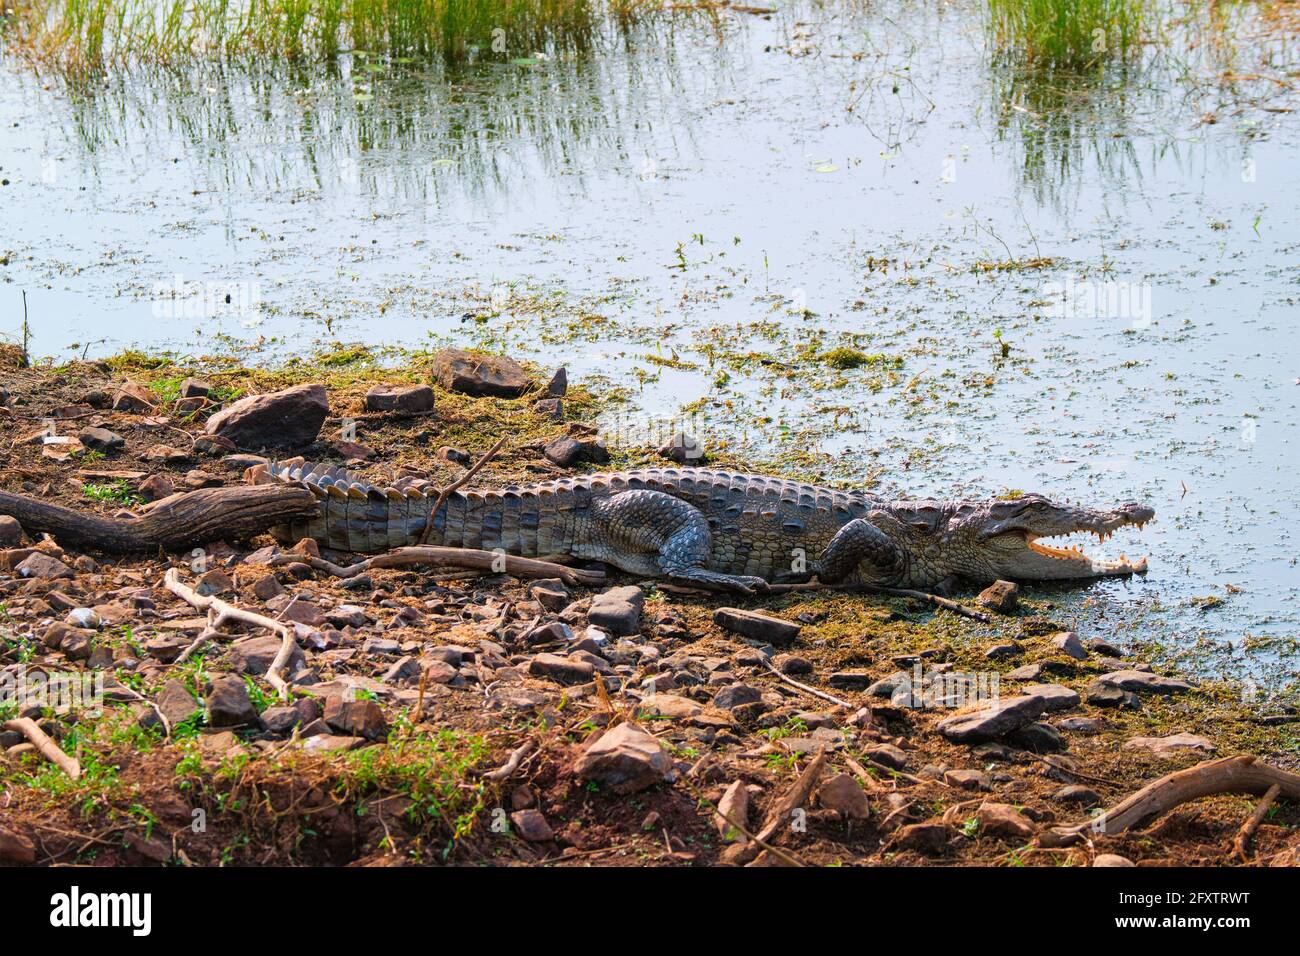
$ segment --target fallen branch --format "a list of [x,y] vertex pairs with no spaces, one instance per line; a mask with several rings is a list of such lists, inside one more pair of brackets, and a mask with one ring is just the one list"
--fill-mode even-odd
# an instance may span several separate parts
[[269,562],[274,566],[304,563],[317,570],[342,578],[350,578],[369,570],[417,565],[427,565],[508,574],[518,578],[560,577],[568,585],[598,586],[605,582],[605,572],[577,569],[545,560],[526,558],[478,549],[418,545],[394,549],[350,565],[338,565],[321,558],[294,553],[278,555]]
[[430,510],[428,519],[422,531],[419,541],[420,546],[427,545],[434,524],[434,520],[442,506],[451,494],[467,483],[500,449],[506,443],[503,435],[479,460],[475,462],[467,472],[450,485],[440,491],[438,496]]
[[80,779],[81,769],[78,761],[64,753],[56,743],[38,727],[32,719],[20,717],[6,721],[3,725],[5,729],[23,734],[45,758],[59,767],[73,780]]
[[807,591],[832,590],[854,591],[909,598],[926,602],[934,606],[983,623],[990,623],[991,619],[986,615],[949,599],[923,591],[866,585],[843,585],[827,584],[814,580],[807,582],[784,584],[772,584],[768,586],[765,593],[783,593]]
[[1293,800],[1300,800],[1300,776],[1259,762],[1254,755],[1241,755],[1201,763],[1189,768],[1168,774],[1147,785],[1101,815],[1077,825],[1051,828],[1040,837],[1043,846],[1065,846],[1077,841],[1090,831],[1106,835],[1121,833],[1154,816],[1164,813],[1181,804],[1201,797],[1226,793],[1245,793],[1261,795],[1276,787],[1281,795]]
[[502,782],[510,777],[519,767],[523,760],[534,748],[535,742],[530,738],[512,752],[505,763],[499,768],[482,774],[483,779],[496,783]]
[[0,490],[0,515],[13,516],[30,536],[49,532],[64,546],[113,554],[139,552],[176,551],[199,547],[218,539],[237,540],[254,536],[277,524],[308,520],[319,513],[319,505],[307,489],[282,484],[197,490],[164,501],[145,515],[132,518],[103,518]]
[[[738,855],[742,857],[749,856],[744,851],[750,850],[753,845],[771,844],[777,835],[787,826],[794,810],[802,805],[808,798],[816,784],[827,762],[827,751],[823,747],[815,756],[789,789],[768,812],[763,828],[756,835],[752,844],[742,848]],[[754,866],[766,865],[767,849],[763,851],[745,865]]]
[[793,679],[784,674],[764,657],[762,662],[767,669],[784,682],[807,694],[848,709],[852,709],[852,705],[848,702]]
[[282,671],[287,664],[295,644],[294,632],[290,627],[263,615],[234,606],[213,596],[202,596],[180,581],[178,571],[174,567],[166,572],[163,586],[187,603],[198,609],[207,611],[208,619],[207,628],[185,652],[189,653],[223,624],[231,621],[267,628],[281,637],[281,647],[264,677],[277,691],[282,700],[288,700],[288,683],[282,678]]
[[1233,842],[1233,854],[1243,863],[1248,861],[1250,842],[1265,816],[1281,792],[1281,786],[1275,783],[1266,792],[1255,808],[1253,813],[1243,824],[1236,835]]

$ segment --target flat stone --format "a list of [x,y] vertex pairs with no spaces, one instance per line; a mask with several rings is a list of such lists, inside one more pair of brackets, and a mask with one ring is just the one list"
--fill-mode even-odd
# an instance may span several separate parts
[[875,762],[896,770],[905,770],[909,761],[908,755],[900,748],[891,744],[879,744],[868,748],[863,751],[864,755],[871,759]]
[[365,407],[367,411],[382,412],[397,412],[407,414],[414,414],[428,412],[434,410],[434,393],[428,385],[379,384],[369,389],[365,397]]
[[492,396],[517,399],[532,387],[532,381],[524,369],[514,360],[504,356],[468,352],[457,349],[442,349],[432,359],[432,371],[436,380],[443,388],[473,396]]
[[740,634],[753,640],[761,641],[777,645],[788,645],[798,638],[801,631],[800,625],[785,620],[781,618],[753,611],[730,607],[721,607],[716,610],[713,617],[714,622],[725,630]]
[[1080,696],[1076,691],[1059,684],[1034,684],[1023,687],[1021,693],[1028,695],[1041,696],[1045,702],[1045,710],[1051,712],[1068,709],[1079,705],[1081,700]]
[[805,658],[789,654],[782,654],[776,656],[773,662],[774,666],[784,675],[804,675],[813,673],[813,664]]
[[532,581],[528,587],[528,594],[548,611],[559,611],[569,604],[571,600],[571,594],[564,582],[558,578],[547,578]]
[[213,416],[207,421],[206,432],[232,441],[241,448],[285,447],[294,448],[306,446],[315,442],[329,410],[326,387],[319,384],[307,384],[263,395],[250,396],[237,402]]
[[301,623],[310,627],[320,627],[327,622],[326,615],[312,602],[299,596],[295,596],[286,605],[278,617],[280,621]]
[[[870,673],[861,671],[838,671],[828,676],[827,681],[831,687],[849,690],[861,690],[884,683],[883,681],[873,684]],[[890,684],[890,695],[897,684]]]
[[991,705],[972,712],[955,715],[940,722],[938,729],[949,740],[959,743],[979,743],[995,739],[1030,723],[1043,713],[1046,702],[1040,696],[1024,695],[999,700]]
[[762,701],[762,692],[759,688],[739,683],[734,683],[724,686],[714,697],[713,704],[720,709],[728,710]]
[[1085,689],[1085,699],[1089,705],[1104,708],[1114,708],[1125,707],[1133,709],[1141,708],[1141,701],[1135,693],[1099,682],[1094,682]]
[[704,706],[696,701],[676,695],[666,694],[652,694],[643,699],[637,706],[635,710],[638,717],[644,719],[657,718],[675,720],[688,720],[697,716],[704,710]]
[[[279,653],[282,646],[282,638],[271,634],[256,634],[235,640],[227,653],[230,666],[237,672],[260,676],[265,675]],[[286,674],[293,674],[306,665],[305,655],[301,648],[295,643],[291,650],[285,669]]]
[[1101,676],[1098,680],[1105,685],[1131,691],[1147,691],[1163,694],[1179,693],[1195,689],[1193,684],[1175,678],[1163,677],[1147,671],[1132,669],[1112,672]]
[[1060,719],[1056,723],[1057,729],[1068,732],[1086,734],[1093,734],[1101,732],[1105,726],[1105,722],[1099,718],[1077,716]]
[[1046,753],[1059,751],[1065,748],[1064,740],[1056,728],[1046,723],[1034,722],[1007,734],[1005,739],[1016,747],[1036,753]]
[[959,835],[955,829],[945,824],[920,823],[905,826],[899,829],[891,842],[893,847],[900,849],[907,849],[931,855],[943,853]]
[[117,389],[112,402],[112,409],[119,411],[138,413],[145,413],[153,411],[158,402],[157,396],[149,390],[130,380],[125,380]]
[[1146,750],[1161,756],[1173,756],[1190,751],[1208,755],[1216,752],[1217,748],[1208,738],[1187,733],[1180,733],[1163,737],[1135,737],[1125,742],[1121,748],[1125,750]]
[[0,548],[15,548],[20,546],[24,539],[24,532],[18,521],[9,515],[0,515]]
[[654,737],[633,723],[623,723],[603,734],[589,745],[574,766],[574,771],[579,778],[593,781],[617,794],[627,794],[638,791],[665,780],[673,764],[668,754]]
[[944,781],[952,786],[968,790],[987,790],[991,788],[991,779],[988,774],[978,770],[968,769],[953,769],[945,772],[943,776]]
[[1023,648],[1019,644],[1013,643],[993,645],[984,651],[984,656],[991,660],[999,660],[1017,656],[1023,652]]
[[104,428],[91,426],[82,429],[78,435],[78,438],[84,446],[98,452],[109,453],[121,450],[125,445],[125,437]]
[[1092,867],[1134,867],[1137,865],[1133,861],[1125,857],[1115,854],[1099,854],[1093,859]]
[[528,671],[530,675],[556,681],[563,684],[572,684],[585,683],[592,680],[596,670],[591,663],[554,654],[544,653],[535,656],[529,663]]
[[297,746],[304,751],[333,753],[344,752],[355,750],[366,745],[367,741],[365,737],[322,733],[316,733],[302,737]]
[[1102,801],[1101,796],[1095,791],[1084,785],[1075,784],[1062,787],[1052,795],[1052,799],[1058,802],[1091,806],[1099,805]]

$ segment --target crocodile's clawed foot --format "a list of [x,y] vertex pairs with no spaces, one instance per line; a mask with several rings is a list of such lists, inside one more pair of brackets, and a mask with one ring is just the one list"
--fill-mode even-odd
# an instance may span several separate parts
[[768,589],[768,582],[759,576],[731,575],[700,569],[690,569],[674,572],[669,576],[682,583],[721,592],[734,593],[750,596]]

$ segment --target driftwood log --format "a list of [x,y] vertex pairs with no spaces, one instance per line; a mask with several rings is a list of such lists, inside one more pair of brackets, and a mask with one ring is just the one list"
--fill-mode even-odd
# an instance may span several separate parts
[[1163,813],[1185,802],[1207,796],[1228,793],[1265,795],[1275,787],[1280,795],[1292,800],[1300,800],[1300,776],[1259,762],[1254,755],[1241,755],[1205,762],[1161,777],[1131,795],[1098,817],[1073,826],[1052,828],[1039,837],[1041,846],[1065,846],[1081,840],[1091,832],[1101,835],[1112,835],[1123,832],[1152,817]]
[[320,508],[310,491],[290,485],[261,485],[199,490],[165,499],[143,516],[132,518],[106,518],[47,503],[25,496],[0,490],[0,514],[14,517],[29,535],[49,533],[64,547],[115,554],[163,550],[180,551],[203,546],[215,540],[238,540],[261,534],[274,525],[313,518]]

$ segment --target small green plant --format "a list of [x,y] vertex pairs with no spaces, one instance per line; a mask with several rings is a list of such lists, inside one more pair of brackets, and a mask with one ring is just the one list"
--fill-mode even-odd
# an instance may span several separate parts
[[988,0],[987,26],[992,48],[1034,67],[1075,70],[1086,69],[1109,60],[1122,60],[1134,54],[1151,25],[1152,13],[1150,0]]
[[83,486],[83,494],[88,498],[96,502],[118,504],[125,507],[131,507],[141,503],[142,499],[132,491],[128,483],[124,479],[104,484],[89,483]]

